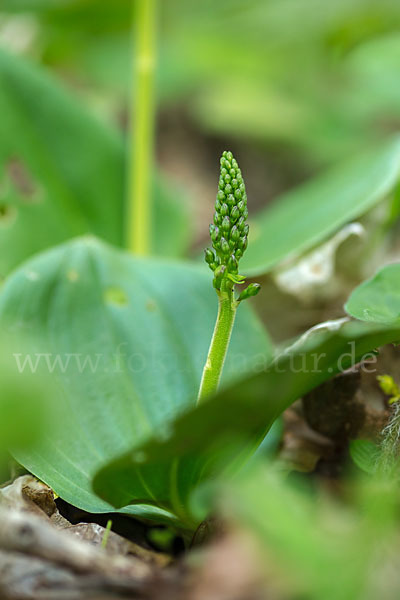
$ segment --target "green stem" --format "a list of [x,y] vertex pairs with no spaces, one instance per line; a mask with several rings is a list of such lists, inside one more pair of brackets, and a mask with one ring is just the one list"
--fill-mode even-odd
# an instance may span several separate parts
[[151,249],[151,177],[153,162],[154,128],[155,118],[155,87],[157,0],[136,0],[136,17],[134,57],[134,71],[132,79],[133,87],[130,132],[129,185],[127,208],[127,226],[126,235],[127,247],[136,254],[145,255],[149,254]]
[[197,402],[200,404],[205,399],[217,391],[228,349],[234,323],[238,304],[234,297],[233,286],[230,281],[224,280],[220,291],[218,291],[219,305],[217,318],[206,362],[204,368]]
[[112,520],[108,520],[102,540],[101,545],[102,548],[105,549],[107,545],[110,533],[112,526]]

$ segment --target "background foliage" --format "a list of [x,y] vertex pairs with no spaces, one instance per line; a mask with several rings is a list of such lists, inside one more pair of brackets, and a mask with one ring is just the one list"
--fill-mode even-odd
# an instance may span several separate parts
[[[135,34],[139,13],[125,0],[2,0],[0,15],[0,320],[5,341],[0,350],[0,464],[5,467],[7,447],[24,467],[50,485],[65,501],[91,512],[107,512],[114,509],[174,526],[188,539],[213,506],[233,527],[245,530],[266,562],[272,553],[282,569],[290,569],[290,587],[309,598],[352,599],[382,596],[378,579],[370,576],[371,565],[387,563],[398,529],[398,479],[359,481],[349,469],[348,442],[339,465],[340,501],[326,499],[317,475],[314,491],[299,489],[266,466],[265,454],[277,451],[281,433],[265,438],[270,428],[296,400],[383,345],[399,341],[399,264],[386,266],[374,275],[379,264],[399,261],[400,87],[400,6],[398,0],[339,0],[329,5],[321,0],[165,0],[159,2],[156,77],[155,155],[149,196],[152,207],[150,257],[131,256],[124,248],[128,203],[130,138],[137,125],[128,108],[137,95],[131,75],[137,44]],[[201,408],[194,403],[215,317],[216,301],[209,271],[199,260],[215,200],[219,153],[231,147],[241,166],[249,194],[250,244],[242,263],[245,275],[262,277],[263,289],[253,306],[241,306],[220,392]],[[376,476],[376,441],[353,440],[350,451],[354,464]],[[41,356],[47,372],[16,374],[12,353],[34,361]],[[349,345],[354,344],[354,356],[338,364]],[[324,356],[316,373],[313,367],[315,354]],[[237,478],[239,467],[251,466]]]

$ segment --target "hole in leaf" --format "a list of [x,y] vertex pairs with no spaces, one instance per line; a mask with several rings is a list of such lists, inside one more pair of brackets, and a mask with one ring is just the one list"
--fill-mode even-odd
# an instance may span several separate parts
[[35,271],[29,271],[25,272],[25,274],[26,278],[30,281],[36,281],[40,279],[40,278],[39,274]]
[[75,282],[79,279],[79,275],[77,271],[73,269],[72,269],[67,272],[67,278],[70,282],[74,283]]
[[14,222],[17,216],[18,212],[16,207],[12,205],[6,204],[0,204],[0,225],[2,225],[7,226]]
[[117,287],[108,287],[104,292],[104,299],[107,304],[112,304],[120,306],[126,306],[128,303],[128,298],[125,292],[121,288]]
[[156,311],[157,307],[156,303],[154,301],[150,300],[146,303],[146,308],[148,312],[152,312]]
[[147,457],[146,453],[142,451],[138,451],[133,454],[133,460],[138,463],[143,463],[146,461]]
[[30,202],[37,201],[38,191],[38,187],[25,164],[19,158],[11,158],[6,165],[6,171],[15,188],[23,198],[25,200]]

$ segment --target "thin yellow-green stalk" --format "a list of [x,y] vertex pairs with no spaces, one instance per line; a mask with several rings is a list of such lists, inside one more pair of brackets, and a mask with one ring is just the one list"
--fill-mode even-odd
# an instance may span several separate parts
[[228,280],[228,286],[222,285],[221,290],[217,291],[218,295],[218,313],[213,335],[202,377],[198,398],[199,403],[218,389],[219,384],[229,345],[235,319],[238,302],[234,299],[233,284]]
[[148,255],[151,251],[151,226],[152,220],[151,191],[151,176],[153,167],[155,107],[156,36],[157,8],[157,0],[137,0],[135,18],[135,38],[133,62],[132,90],[130,127],[129,172],[127,211],[126,220],[126,245],[133,252],[140,255]]

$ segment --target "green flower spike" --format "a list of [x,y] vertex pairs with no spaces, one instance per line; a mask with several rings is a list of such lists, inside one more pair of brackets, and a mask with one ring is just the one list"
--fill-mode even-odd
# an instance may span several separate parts
[[231,335],[237,308],[241,301],[256,295],[260,289],[260,285],[255,283],[249,285],[239,296],[235,296],[235,284],[242,284],[245,278],[239,274],[239,263],[248,245],[249,226],[246,222],[248,215],[246,190],[241,171],[231,152],[224,151],[220,161],[221,169],[213,222],[210,226],[210,235],[213,247],[205,249],[205,260],[214,274],[213,284],[218,294],[219,306],[217,320],[206,363],[204,369],[199,393],[198,402],[216,391],[219,383]]
[[249,228],[246,221],[248,215],[246,191],[242,175],[237,162],[231,152],[224,151],[220,161],[221,167],[220,172],[219,187],[216,200],[213,224],[210,225],[210,235],[213,249],[205,249],[205,255],[206,261],[213,272],[221,265],[226,267],[225,277],[229,279],[234,283],[241,283],[244,278],[238,275],[238,263],[247,246],[247,239]]

